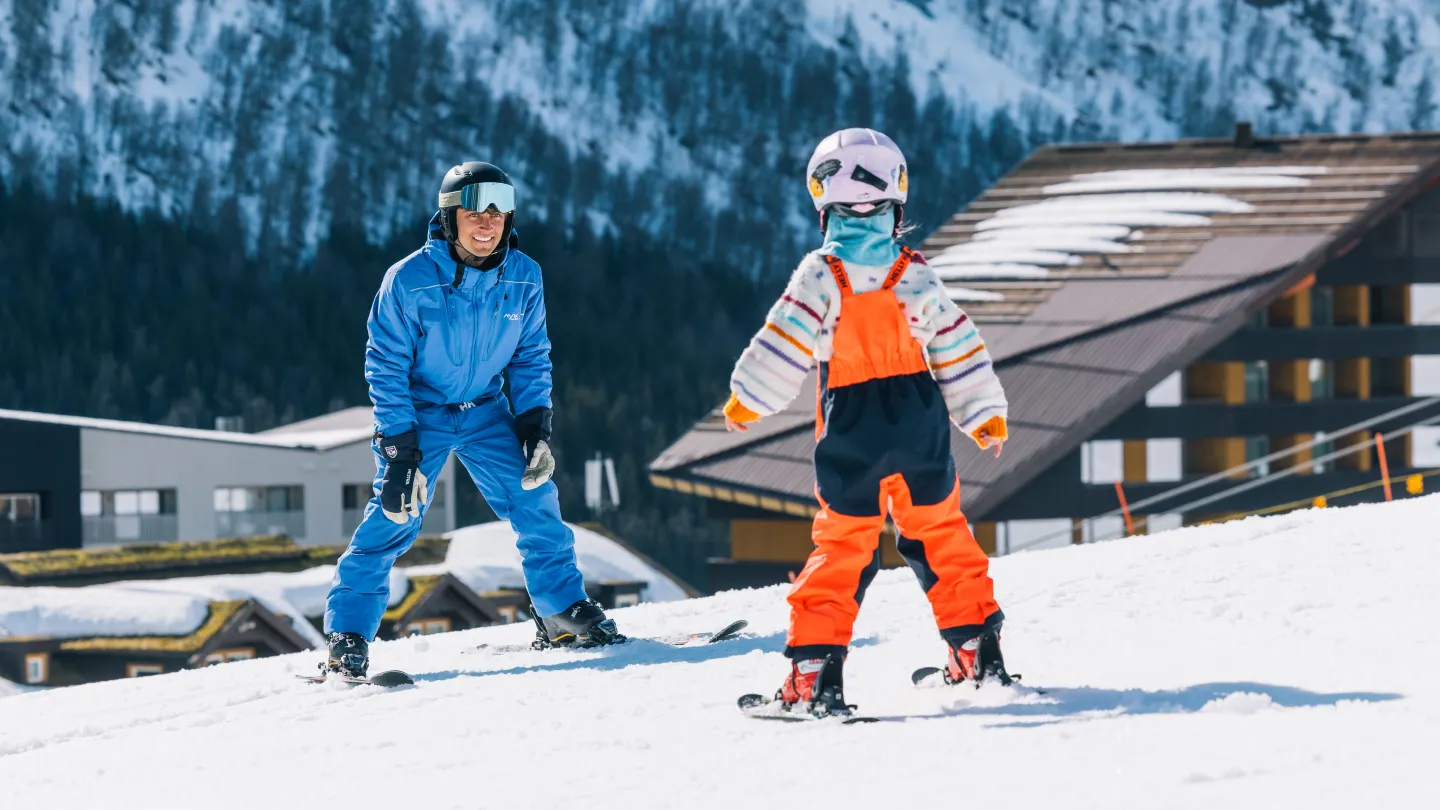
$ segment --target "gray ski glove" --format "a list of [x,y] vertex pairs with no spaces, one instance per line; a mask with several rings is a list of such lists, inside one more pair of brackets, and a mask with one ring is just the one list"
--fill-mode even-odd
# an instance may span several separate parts
[[521,483],[522,489],[527,490],[535,489],[550,480],[555,470],[555,461],[548,444],[552,427],[553,413],[550,408],[541,407],[530,410],[516,417],[516,431],[522,445],[522,451],[526,464]]
[[418,517],[428,498],[427,480],[418,467],[423,455],[419,449],[415,431],[411,430],[392,437],[378,436],[375,443],[386,464],[382,480],[381,505],[386,518],[398,524],[405,524],[413,517]]

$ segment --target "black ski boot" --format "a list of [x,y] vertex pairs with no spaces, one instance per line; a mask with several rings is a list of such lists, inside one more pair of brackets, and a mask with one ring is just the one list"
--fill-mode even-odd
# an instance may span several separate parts
[[843,692],[843,654],[832,654],[827,657],[793,661],[791,670],[774,699],[782,703],[785,711],[796,712],[806,712],[817,717],[851,717],[854,708],[846,703]]
[[1006,686],[1012,685],[1014,679],[1007,673],[1000,645],[998,629],[986,629],[977,637],[960,645],[950,647],[944,679],[951,684],[969,681],[977,686],[986,682],[997,682]]
[[542,618],[532,612],[536,617],[537,630],[536,649],[543,649],[556,646],[579,646],[586,647],[617,643],[625,640],[624,636],[620,635],[614,621],[607,618],[601,606],[593,600],[585,599],[573,604],[561,613]]
[[368,670],[368,641],[358,633],[345,633],[331,633],[328,637],[328,652],[327,663],[321,665],[321,670],[327,673],[334,673],[353,678],[365,678]]

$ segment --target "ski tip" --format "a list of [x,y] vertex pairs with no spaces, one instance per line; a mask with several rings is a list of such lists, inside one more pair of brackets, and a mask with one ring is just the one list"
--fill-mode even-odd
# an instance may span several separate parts
[[731,623],[710,637],[707,643],[714,643],[731,639],[748,627],[748,620],[741,619]]
[[405,672],[397,670],[391,670],[379,673],[368,679],[371,684],[387,688],[391,688],[406,685],[413,685],[415,682],[412,676]]
[[941,668],[935,667],[923,667],[914,671],[911,676],[912,684],[918,686],[942,672]]
[[738,708],[744,711],[752,710],[763,706],[770,701],[761,694],[744,694],[738,698],[737,703]]

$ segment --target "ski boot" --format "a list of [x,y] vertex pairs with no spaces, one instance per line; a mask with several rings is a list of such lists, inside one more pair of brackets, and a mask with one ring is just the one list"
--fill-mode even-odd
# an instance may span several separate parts
[[1000,645],[998,629],[986,629],[973,639],[950,647],[944,674],[946,683],[953,684],[969,681],[977,686],[993,681],[1009,687],[1015,680],[1006,670]]
[[546,649],[557,646],[566,647],[572,646],[587,647],[619,643],[627,640],[618,631],[614,620],[607,618],[601,606],[593,600],[585,599],[573,604],[561,613],[542,618],[531,607],[537,626],[537,637],[532,646],[536,649]]
[[854,707],[846,704],[843,693],[843,654],[832,654],[826,657],[797,660],[792,661],[792,669],[774,698],[786,712],[808,713],[816,717],[852,717]]
[[365,678],[368,670],[368,642],[362,635],[347,632],[338,633],[328,635],[328,652],[327,661],[320,668],[324,674],[333,673],[352,678]]

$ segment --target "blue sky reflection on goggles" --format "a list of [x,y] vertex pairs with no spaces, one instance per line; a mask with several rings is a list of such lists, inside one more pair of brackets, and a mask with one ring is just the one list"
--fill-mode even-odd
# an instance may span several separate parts
[[501,183],[480,183],[468,185],[457,191],[443,193],[439,194],[439,208],[443,209],[456,206],[475,211],[484,211],[493,205],[500,213],[512,213],[515,209],[515,195],[513,186]]

